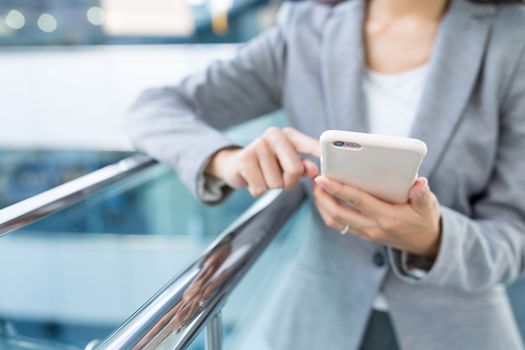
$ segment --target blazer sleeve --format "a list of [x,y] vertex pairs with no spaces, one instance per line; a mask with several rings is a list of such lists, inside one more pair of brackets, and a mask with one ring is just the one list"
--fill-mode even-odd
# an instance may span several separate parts
[[446,287],[469,292],[478,292],[490,289],[499,284],[511,283],[525,273],[525,60],[523,51],[501,108],[500,138],[495,168],[487,190],[483,197],[473,204],[473,217],[471,218],[449,208],[442,207],[442,233],[439,254],[433,263],[420,259],[413,262],[427,273],[416,275],[409,273],[401,261],[403,253],[389,248],[389,258],[395,274],[407,282],[431,286]]
[[207,186],[202,175],[204,169],[210,157],[221,149],[235,144],[219,130],[280,109],[284,73],[286,44],[283,30],[287,15],[287,6],[283,5],[279,12],[276,25],[243,46],[232,59],[214,62],[201,72],[187,77],[175,85],[149,89],[140,95],[128,112],[126,127],[129,135],[136,148],[169,165],[175,170],[181,180],[195,196],[204,201],[211,202],[220,201],[224,195],[210,196],[210,191],[205,187],[214,187],[213,183]]

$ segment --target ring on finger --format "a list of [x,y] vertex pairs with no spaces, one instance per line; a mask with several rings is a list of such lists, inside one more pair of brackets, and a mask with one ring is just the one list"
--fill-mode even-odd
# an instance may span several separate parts
[[342,230],[340,232],[341,235],[344,235],[348,233],[349,231],[349,226],[347,223]]

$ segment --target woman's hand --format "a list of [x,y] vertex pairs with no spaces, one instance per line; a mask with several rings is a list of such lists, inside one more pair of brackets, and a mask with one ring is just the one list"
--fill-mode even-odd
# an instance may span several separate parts
[[292,128],[279,129],[272,126],[260,137],[244,148],[230,148],[221,150],[214,155],[205,170],[206,174],[211,175],[224,181],[232,188],[247,188],[253,196],[259,196],[269,189],[283,188],[288,191],[294,188],[302,176],[314,177],[318,175],[317,165],[308,159],[301,159],[300,153],[317,157],[320,157],[320,148],[318,140],[310,137]]
[[314,189],[315,203],[323,220],[330,227],[342,232],[348,224],[348,232],[358,237],[394,247],[401,250],[417,255],[433,258],[437,256],[440,238],[440,210],[437,198],[431,191],[426,178],[419,178],[411,188],[408,203],[404,204],[391,204],[378,199],[365,192],[322,176],[315,178]]

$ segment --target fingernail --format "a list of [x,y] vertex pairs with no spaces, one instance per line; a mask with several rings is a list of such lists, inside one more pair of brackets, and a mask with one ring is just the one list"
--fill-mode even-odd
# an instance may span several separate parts
[[326,190],[327,190],[331,187],[330,186],[329,182],[325,179],[319,176],[320,177],[316,177],[314,181],[322,188]]
[[418,193],[421,196],[428,192],[430,190],[428,185],[426,185],[422,187]]

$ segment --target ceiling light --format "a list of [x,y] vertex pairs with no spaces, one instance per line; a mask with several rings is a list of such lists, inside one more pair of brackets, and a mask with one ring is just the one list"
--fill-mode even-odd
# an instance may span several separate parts
[[25,24],[25,18],[23,14],[19,11],[14,9],[10,11],[9,11],[6,16],[4,20],[7,26],[13,29],[17,30],[22,28]]
[[43,32],[50,33],[56,30],[57,26],[57,22],[55,18],[55,17],[50,14],[46,13],[44,13],[38,18],[37,23],[38,26]]
[[105,21],[105,12],[99,7],[94,6],[88,9],[86,16],[88,20],[92,25],[99,26],[103,25]]

